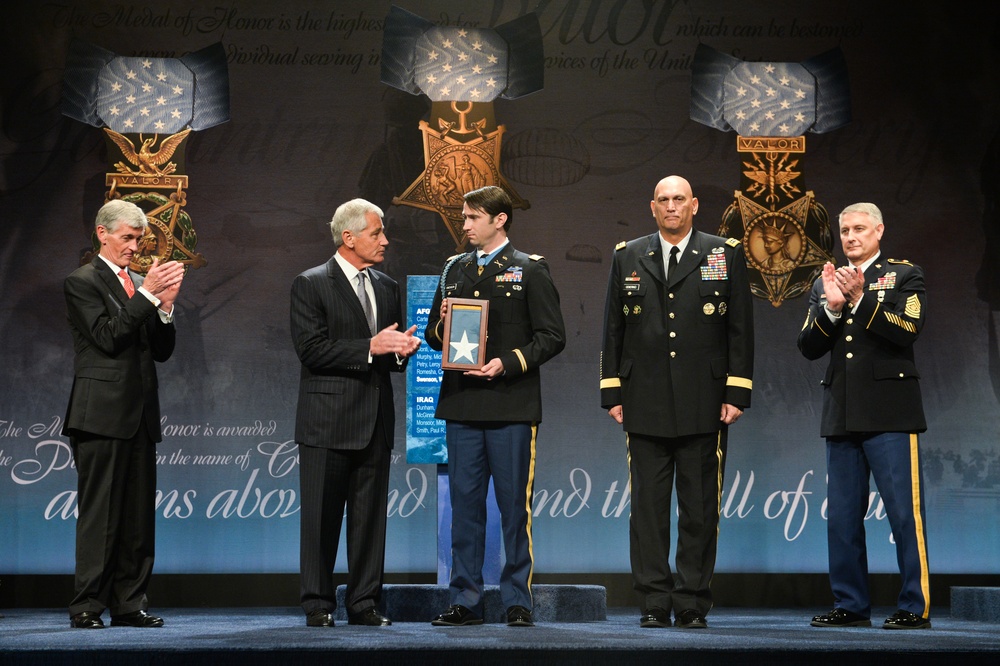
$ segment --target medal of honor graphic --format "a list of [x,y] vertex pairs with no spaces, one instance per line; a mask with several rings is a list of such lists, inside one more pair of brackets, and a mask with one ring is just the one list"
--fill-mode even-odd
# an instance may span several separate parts
[[[193,131],[207,128],[229,120],[228,74],[224,49],[220,43],[180,58],[124,57],[78,40],[71,45],[64,78],[63,114],[104,130],[111,167],[105,175],[105,200],[122,199],[138,205],[145,212],[149,224],[129,267],[145,275],[155,260],[175,260],[192,269],[207,265],[205,257],[196,251],[197,238],[192,219],[185,209],[189,181],[184,165],[185,142]],[[92,235],[92,249],[80,259],[84,264],[100,251],[96,235]]]
[[718,234],[741,240],[748,267],[752,294],[778,307],[786,300],[807,293],[825,263],[833,261],[833,239],[827,210],[805,186],[806,132],[823,133],[850,123],[849,91],[846,65],[840,52],[836,49],[802,63],[746,62],[699,44],[693,65],[691,118],[716,129],[737,132],[737,149],[741,162],[740,186],[722,218]]
[[459,251],[467,245],[462,212],[464,194],[487,185],[501,186],[511,197],[514,208],[526,209],[531,205],[518,195],[501,173],[501,140],[506,127],[497,124],[492,101],[497,98],[514,99],[542,89],[544,65],[540,26],[532,13],[492,29],[439,26],[393,5],[386,19],[383,42],[381,79],[383,83],[410,93],[426,95],[432,102],[430,121],[419,121],[423,142],[425,169],[402,194],[393,198],[393,204],[410,206],[437,212],[442,218]]

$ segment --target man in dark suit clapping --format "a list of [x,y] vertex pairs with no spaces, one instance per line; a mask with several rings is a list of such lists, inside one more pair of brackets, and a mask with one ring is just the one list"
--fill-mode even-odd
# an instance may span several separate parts
[[132,203],[113,199],[99,210],[94,227],[100,244],[100,255],[68,276],[63,284],[74,347],[74,379],[63,434],[69,436],[78,473],[78,512],[76,550],[75,594],[69,608],[72,628],[103,629],[102,611],[109,607],[112,626],[161,627],[164,620],[147,613],[146,591],[154,561],[155,504],[155,444],[162,439],[155,363],[168,360],[176,344],[172,310],[184,275],[184,267],[176,261],[155,261],[145,277],[128,269],[148,225],[144,211]]
[[300,386],[295,429],[300,461],[301,513],[300,567],[301,571],[301,601],[309,626],[332,627],[336,600],[332,577],[344,512],[347,505],[348,582],[346,608],[350,624],[385,626],[392,623],[378,611],[383,574],[389,466],[394,432],[394,408],[390,372],[403,372],[407,358],[417,350],[421,341],[413,335],[415,326],[403,332],[400,290],[393,278],[369,268],[382,262],[387,244],[380,208],[360,198],[341,204],[329,225],[337,251],[330,260],[297,276],[292,284],[290,317],[292,340],[301,364]]

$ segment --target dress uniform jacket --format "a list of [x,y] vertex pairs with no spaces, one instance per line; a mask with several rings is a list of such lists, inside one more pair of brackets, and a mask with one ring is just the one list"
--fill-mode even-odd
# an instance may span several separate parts
[[604,340],[601,358],[601,405],[606,409],[622,404],[625,432],[662,437],[674,437],[715,432],[720,428],[720,410],[723,402],[745,409],[751,401],[754,338],[752,302],[745,260],[738,242],[694,230],[685,252],[680,257],[668,284],[665,278],[663,256],[658,233],[621,244],[614,251],[606,301]]
[[823,310],[826,303],[822,278],[817,279],[812,288],[807,318],[798,338],[798,346],[805,357],[813,361],[830,352],[830,361],[823,379],[824,395],[821,435],[825,437],[845,436],[849,433],[882,432],[922,432],[926,430],[917,370],[914,361],[913,345],[923,326],[926,308],[923,272],[921,268],[904,261],[878,258],[865,272],[864,295],[853,314],[846,305],[839,321],[833,323]]
[[558,295],[544,258],[519,252],[508,243],[479,275],[475,251],[459,255],[448,261],[430,311],[424,338],[433,349],[442,350],[444,324],[439,315],[443,291],[445,297],[489,300],[486,359],[500,358],[504,367],[504,374],[489,381],[454,371],[444,373],[435,416],[440,419],[470,422],[541,422],[542,414],[539,366],[560,352],[565,346],[565,333]]

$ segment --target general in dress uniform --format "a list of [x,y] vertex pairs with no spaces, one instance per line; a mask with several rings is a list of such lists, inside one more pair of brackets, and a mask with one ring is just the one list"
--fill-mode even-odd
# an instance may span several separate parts
[[[687,180],[674,175],[658,182],[650,205],[659,232],[617,246],[613,254],[607,294],[600,374],[601,404],[627,433],[631,492],[630,547],[632,573],[641,611],[641,627],[669,627],[671,610],[679,628],[703,628],[712,603],[710,584],[714,570],[728,427],[750,406],[754,343],[752,300],[744,255],[738,241],[698,232],[691,226],[699,205]],[[679,512],[675,572],[669,567],[671,491],[676,483]]]

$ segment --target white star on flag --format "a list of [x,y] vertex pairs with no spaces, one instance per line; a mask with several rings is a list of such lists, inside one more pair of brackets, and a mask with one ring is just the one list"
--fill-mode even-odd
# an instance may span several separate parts
[[506,88],[508,61],[508,45],[494,30],[480,29],[467,29],[457,30],[446,27],[435,27],[427,30],[415,43],[414,80],[421,86],[421,90],[433,101],[492,101]]
[[[194,73],[179,60],[170,58],[158,59],[144,59],[119,56],[107,63],[98,74],[97,114],[110,129],[120,132],[159,133],[176,133],[189,124],[193,117],[194,91]],[[170,105],[165,104],[169,98]]]
[[816,122],[816,79],[805,67],[796,63],[777,63],[743,62],[731,70],[725,77],[724,86],[723,117],[742,136],[800,136]]
[[467,358],[470,363],[475,363],[477,359],[472,356],[472,352],[479,347],[478,343],[469,342],[468,337],[468,331],[463,330],[460,342],[450,342],[450,346],[453,347],[456,353],[452,360],[453,362],[457,362],[463,358]]

